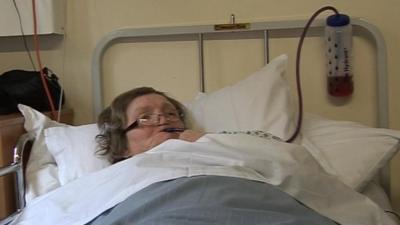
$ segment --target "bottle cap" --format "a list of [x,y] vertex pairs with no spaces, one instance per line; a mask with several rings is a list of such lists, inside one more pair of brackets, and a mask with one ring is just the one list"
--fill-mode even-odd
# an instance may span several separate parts
[[345,26],[349,24],[350,22],[350,17],[344,14],[335,14],[330,16],[329,16],[326,21],[326,24],[329,26],[337,27],[341,26]]

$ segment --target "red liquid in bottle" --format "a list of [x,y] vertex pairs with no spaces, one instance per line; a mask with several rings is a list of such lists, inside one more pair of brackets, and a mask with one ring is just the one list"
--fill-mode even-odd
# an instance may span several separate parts
[[345,97],[350,96],[353,92],[353,84],[352,77],[350,76],[330,76],[332,77],[328,77],[328,91],[331,96],[338,97]]

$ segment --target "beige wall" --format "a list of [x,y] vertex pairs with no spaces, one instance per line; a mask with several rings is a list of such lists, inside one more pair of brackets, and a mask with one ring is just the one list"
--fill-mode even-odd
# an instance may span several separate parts
[[[42,53],[43,61],[60,76],[65,87],[68,103],[75,111],[75,122],[79,124],[93,122],[90,68],[93,49],[102,36],[114,29],[124,27],[144,27],[223,23],[227,22],[230,14],[235,13],[238,21],[263,21],[283,19],[306,19],[319,8],[332,2],[319,0],[295,1],[261,0],[196,0],[67,0],[66,33],[64,40],[48,38],[45,43],[49,48]],[[184,101],[190,99],[196,94],[197,80],[197,56],[195,43],[187,42],[168,43],[158,43],[154,45],[137,44],[133,45],[119,44],[109,50],[104,59],[105,82],[107,86],[105,97],[107,103],[118,93],[131,87],[142,85],[151,85],[164,90]],[[307,111],[320,113],[335,118],[342,118],[354,120],[370,125],[375,125],[375,95],[369,90],[374,88],[374,80],[372,72],[375,68],[372,54],[373,50],[366,39],[355,38],[355,73],[356,91],[351,101],[343,106],[333,105],[327,101],[323,77],[316,75],[302,79],[305,86],[305,107]],[[390,106],[390,128],[400,129],[400,103],[396,97],[400,95],[400,90],[397,86],[400,82],[400,34],[398,27],[400,2],[395,0],[374,1],[370,0],[337,0],[334,6],[341,11],[354,17],[361,17],[374,24],[382,31],[388,48],[388,58]],[[209,90],[215,90],[226,84],[230,84],[253,71],[262,65],[260,42],[255,40],[243,47],[243,43],[233,41],[226,43],[210,42],[205,47],[207,54],[206,62],[207,86]],[[12,68],[31,68],[27,58],[17,39],[2,39],[0,54],[0,72]],[[318,71],[323,72],[324,66],[321,40],[316,39],[311,43],[307,40],[303,51],[304,58],[303,65],[311,69],[305,69],[305,73]],[[297,43],[297,39],[287,39],[284,43],[279,40],[272,40],[272,56],[287,52],[290,58],[289,79],[293,85],[293,76],[294,54]],[[400,171],[400,155],[392,163],[393,182],[392,187],[395,205],[400,211],[400,180],[397,171]],[[229,49],[227,53],[223,53],[225,49]]]

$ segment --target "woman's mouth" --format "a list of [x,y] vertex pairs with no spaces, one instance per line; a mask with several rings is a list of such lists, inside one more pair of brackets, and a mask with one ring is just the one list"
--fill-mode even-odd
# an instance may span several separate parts
[[166,128],[161,131],[166,132],[172,133],[175,132],[182,132],[186,129],[182,128]]

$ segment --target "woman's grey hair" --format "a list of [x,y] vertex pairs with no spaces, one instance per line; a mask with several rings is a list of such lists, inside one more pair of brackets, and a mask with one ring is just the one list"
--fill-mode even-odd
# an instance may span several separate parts
[[108,155],[110,162],[115,163],[124,159],[125,152],[128,147],[128,142],[124,129],[127,122],[126,111],[131,101],[140,96],[151,94],[157,94],[165,97],[169,102],[173,104],[181,117],[181,119],[184,123],[184,106],[176,100],[168,96],[163,92],[158,91],[150,87],[139,87],[121,94],[114,99],[110,106],[103,110],[98,117],[97,124],[101,132],[95,137],[98,144],[98,153],[102,155]]

